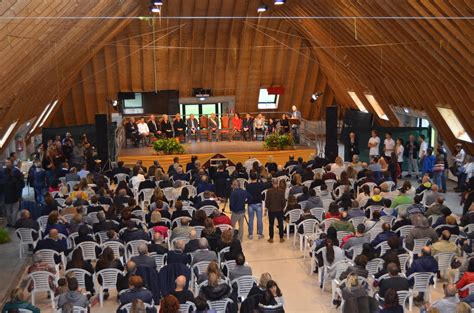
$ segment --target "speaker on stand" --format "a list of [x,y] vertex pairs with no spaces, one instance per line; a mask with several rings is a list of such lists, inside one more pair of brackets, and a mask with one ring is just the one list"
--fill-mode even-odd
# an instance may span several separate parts
[[106,170],[106,169],[110,168],[111,158],[110,160],[109,141],[109,131],[107,114],[96,114],[95,117],[96,137],[97,157],[101,162],[101,167],[102,171]]
[[326,109],[326,139],[325,152],[325,156],[330,162],[334,163],[335,159],[338,155],[338,151],[337,120],[337,106],[327,106]]

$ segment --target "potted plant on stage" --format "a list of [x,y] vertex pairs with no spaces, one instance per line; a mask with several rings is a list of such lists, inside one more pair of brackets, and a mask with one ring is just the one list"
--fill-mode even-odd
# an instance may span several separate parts
[[273,150],[271,151],[280,150],[290,150],[294,149],[294,143],[293,139],[290,135],[274,133],[266,137],[264,143],[264,148],[267,150]]
[[159,139],[153,142],[153,149],[159,154],[183,154],[184,152],[184,147],[173,138],[165,138],[163,139]]

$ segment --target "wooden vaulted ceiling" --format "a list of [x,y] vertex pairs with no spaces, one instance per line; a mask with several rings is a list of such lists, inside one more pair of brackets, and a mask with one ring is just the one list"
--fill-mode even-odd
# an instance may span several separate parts
[[[190,95],[193,87],[210,87],[216,95],[235,95],[237,111],[255,111],[259,87],[282,84],[286,91],[279,106],[283,110],[294,104],[300,105],[306,118],[317,119],[323,117],[324,107],[336,101],[341,108],[355,107],[346,90],[355,90],[369,111],[374,111],[363,95],[371,92],[381,105],[390,120],[378,122],[383,125],[398,125],[389,104],[426,111],[444,139],[452,145],[456,141],[437,109],[438,105],[452,108],[469,134],[474,138],[473,71],[473,43],[472,6],[466,1],[424,1],[289,0],[283,6],[274,6],[272,0],[165,0],[161,19],[155,19],[155,40],[151,19],[81,19],[64,17],[127,17],[148,16],[148,1],[120,1],[2,0],[0,6],[0,126],[4,128],[17,119],[23,122],[39,114],[48,103],[58,97],[60,104],[49,124],[64,125],[92,123],[95,113],[106,113],[106,99],[115,99],[118,91],[150,91],[156,89],[179,89],[182,96]],[[255,19],[257,7],[263,2],[271,9],[261,17],[279,17],[275,19]],[[165,17],[192,17],[249,17],[244,19],[169,19]],[[316,91],[325,92],[315,105],[310,105],[309,96]],[[298,18],[294,17],[347,17],[343,18]],[[52,19],[31,19],[40,16]]]

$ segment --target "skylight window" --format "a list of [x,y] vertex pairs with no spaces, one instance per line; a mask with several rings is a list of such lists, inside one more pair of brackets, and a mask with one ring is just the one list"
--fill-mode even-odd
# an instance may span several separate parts
[[39,125],[39,127],[42,127],[47,120],[50,115],[55,107],[58,103],[58,100],[55,100],[51,105],[49,109],[44,117],[42,121]]
[[33,133],[44,116],[45,114],[48,110],[51,104],[48,104],[38,117],[33,125],[33,126],[29,132],[31,134]]
[[389,119],[381,107],[378,102],[372,94],[365,94],[365,96],[373,108],[380,119],[386,120],[388,121]]
[[368,113],[368,111],[365,107],[360,99],[355,92],[351,91],[348,91],[349,96],[350,96],[360,111],[363,112]]
[[261,88],[259,94],[258,105],[258,109],[278,109],[279,95],[273,94],[269,94],[267,88]]
[[6,131],[3,135],[0,140],[0,148],[4,148],[3,147],[9,137],[13,131],[15,127],[18,122],[18,120],[17,120],[11,124],[10,125]]
[[464,128],[461,123],[452,109],[447,108],[437,107],[437,108],[439,112],[442,116],[453,134],[457,139],[472,143],[472,141],[469,135]]

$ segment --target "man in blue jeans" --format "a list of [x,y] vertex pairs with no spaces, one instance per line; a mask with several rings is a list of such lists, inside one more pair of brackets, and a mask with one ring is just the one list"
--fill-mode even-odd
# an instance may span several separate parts
[[258,181],[256,172],[252,170],[250,173],[250,182],[246,188],[247,192],[251,195],[252,199],[248,204],[248,214],[249,218],[248,227],[249,239],[253,240],[253,226],[255,214],[257,217],[257,229],[258,239],[263,239],[263,229],[262,206],[262,202],[263,198],[262,193],[266,188],[266,185],[262,182]]
[[235,229],[236,224],[239,223],[238,238],[242,242],[243,234],[243,230],[245,215],[245,204],[250,202],[252,199],[251,195],[245,190],[240,188],[240,184],[238,180],[234,180],[232,183],[232,191],[230,197],[231,222],[231,226]]

